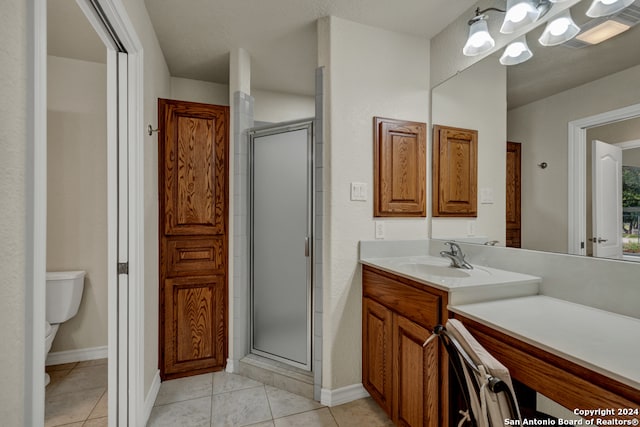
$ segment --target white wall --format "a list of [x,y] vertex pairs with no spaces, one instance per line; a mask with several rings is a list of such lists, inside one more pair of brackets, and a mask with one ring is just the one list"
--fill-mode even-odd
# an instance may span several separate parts
[[[509,141],[522,142],[522,247],[530,249],[567,253],[567,235],[568,186],[567,182],[568,146],[567,140],[568,122],[587,117],[640,102],[640,87],[637,83],[637,77],[640,72],[640,65],[509,111],[507,134]],[[547,162],[549,166],[543,170],[536,165],[542,162]]]
[[47,179],[48,204],[47,209],[47,271],[83,270],[87,272],[82,300],[78,314],[73,318],[62,324],[53,343],[52,352],[107,346],[108,309],[107,260],[107,184],[106,65],[98,63],[48,56],[48,121],[47,152],[48,156]]
[[[447,238],[475,236],[485,236],[490,240],[498,240],[500,245],[505,245],[506,222],[505,207],[506,197],[506,67],[493,60],[487,60],[476,64],[432,90],[432,124],[464,128],[478,131],[478,218],[432,218],[432,238]],[[483,188],[493,191],[494,203],[480,204],[480,192]]]
[[[325,119],[324,135],[325,141],[323,187],[325,191],[324,253],[323,344],[323,388],[331,390],[361,382],[361,274],[358,262],[358,241],[374,239],[374,224],[372,199],[373,185],[373,117],[378,116],[415,121],[426,122],[429,116],[429,40],[391,32],[332,17],[320,19],[318,26],[318,42],[319,66],[326,66],[324,87]],[[427,218],[384,220],[387,239],[414,239],[427,237]],[[370,196],[366,202],[353,202],[349,200],[350,182],[367,182]]]
[[0,350],[0,418],[3,425],[20,426],[25,424],[24,402],[26,365],[25,342],[26,327],[25,320],[25,304],[27,281],[27,220],[25,216],[28,195],[24,192],[27,186],[28,132],[28,84],[29,80],[28,57],[28,2],[21,0],[2,1],[0,8],[0,38],[6,43],[0,51],[0,130],[0,150],[0,195],[2,220],[0,224],[0,316],[2,352]]

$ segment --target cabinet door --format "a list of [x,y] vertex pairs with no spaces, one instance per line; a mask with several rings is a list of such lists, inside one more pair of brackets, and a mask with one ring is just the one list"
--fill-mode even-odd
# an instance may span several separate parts
[[391,416],[392,360],[392,312],[383,306],[368,298],[363,298],[363,385],[378,404]]
[[474,130],[464,129],[435,125],[433,141],[433,170],[432,175],[433,189],[432,193],[433,205],[433,217],[477,217],[477,154],[478,132]]
[[426,123],[397,120],[374,117],[374,146],[374,217],[426,217]]
[[394,315],[393,322],[394,375],[393,380],[394,403],[392,419],[397,426],[426,427],[437,426],[439,422],[438,417],[439,407],[438,366],[438,340],[434,340],[423,348],[423,343],[431,334],[428,330],[398,315]]

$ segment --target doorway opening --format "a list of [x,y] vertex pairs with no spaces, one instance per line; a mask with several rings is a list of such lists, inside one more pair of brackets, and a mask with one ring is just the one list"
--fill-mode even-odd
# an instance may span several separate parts
[[[590,190],[587,183],[593,161],[588,161],[591,142],[587,132],[592,132],[597,128],[602,128],[640,117],[640,104],[635,104],[630,106],[569,122],[568,167],[569,188],[568,213],[568,222],[569,226],[568,241],[569,254],[584,255],[598,252],[593,250],[593,245],[601,244],[605,245],[609,243],[610,239],[602,236],[590,236],[594,231],[591,226],[592,221],[591,210]],[[615,232],[621,243],[623,228],[622,223]],[[633,141],[626,144],[621,144],[620,148],[633,148]],[[621,216],[620,221],[624,219],[623,206],[620,206],[621,214],[616,216]],[[623,255],[622,259],[635,261],[636,257],[628,257]]]
[[[106,149],[106,201],[107,220],[106,257],[108,330],[107,334],[108,374],[108,422],[110,426],[139,424],[144,416],[139,409],[143,408],[143,388],[142,355],[143,273],[139,263],[144,257],[142,224],[144,217],[141,203],[143,191],[141,175],[143,170],[142,145],[139,140],[142,135],[142,46],[121,3],[110,0],[81,0],[76,3],[106,48],[106,104],[107,128]],[[25,425],[44,426],[45,408],[45,381],[43,370],[45,363],[45,326],[47,250],[47,196],[54,198],[55,194],[47,194],[48,181],[47,176],[47,20],[48,2],[36,0],[32,9],[33,47],[33,150],[29,171],[33,187],[33,199],[27,210],[33,232],[29,249],[33,254],[29,266],[31,282],[26,305],[28,332],[26,354],[28,355],[25,400]],[[130,278],[133,285],[128,287]],[[53,84],[49,89],[56,90]]]

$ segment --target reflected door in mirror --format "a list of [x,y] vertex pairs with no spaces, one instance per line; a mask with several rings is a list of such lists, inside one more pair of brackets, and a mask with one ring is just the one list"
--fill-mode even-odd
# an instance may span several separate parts
[[506,159],[506,246],[520,248],[521,246],[521,144],[514,142],[507,142]]

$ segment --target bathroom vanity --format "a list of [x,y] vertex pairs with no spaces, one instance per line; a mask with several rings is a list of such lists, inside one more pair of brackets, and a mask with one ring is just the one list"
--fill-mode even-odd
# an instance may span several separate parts
[[447,354],[436,339],[422,347],[436,324],[444,324],[449,317],[460,319],[480,343],[509,369],[513,378],[570,409],[584,410],[613,409],[617,420],[640,419],[640,372],[635,355],[640,352],[640,320],[539,294],[542,278],[478,265],[472,270],[449,268],[449,260],[427,255],[415,256],[416,248],[397,250],[390,256],[361,246],[362,284],[363,291],[362,310],[363,385],[375,400],[398,426],[447,426],[455,424],[456,419],[450,419],[449,367]]

